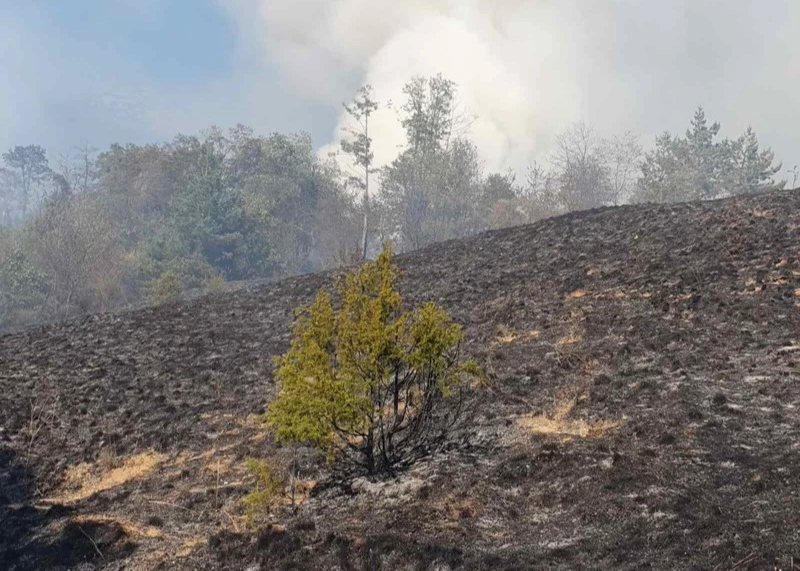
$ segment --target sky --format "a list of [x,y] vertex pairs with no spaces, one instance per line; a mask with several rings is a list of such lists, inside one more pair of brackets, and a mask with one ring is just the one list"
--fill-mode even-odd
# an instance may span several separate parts
[[703,105],[709,117],[722,123],[722,136],[735,137],[752,124],[763,145],[771,146],[787,168],[800,162],[800,111],[800,2],[789,0],[354,0],[0,0],[0,65],[5,76],[0,85],[0,150],[19,144],[42,144],[54,155],[84,143],[101,149],[114,142],[165,142],[178,133],[195,133],[212,125],[227,127],[243,122],[261,133],[309,131],[323,154],[335,149],[346,120],[341,107],[364,82],[374,86],[378,100],[395,104],[378,112],[373,123],[377,161],[384,164],[394,158],[404,139],[395,111],[402,99],[402,87],[411,76],[442,73],[459,84],[459,105],[476,118],[470,131],[488,170],[522,169],[533,159],[544,160],[556,134],[574,121],[587,121],[603,136],[633,130],[647,147],[661,131],[683,132],[696,106]]

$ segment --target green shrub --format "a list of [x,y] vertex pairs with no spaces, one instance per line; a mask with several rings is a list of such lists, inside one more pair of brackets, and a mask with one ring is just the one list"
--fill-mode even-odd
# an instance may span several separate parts
[[46,284],[44,277],[32,262],[22,247],[10,238],[6,243],[0,244],[0,329],[14,327],[27,324],[36,321],[44,311]]
[[223,274],[219,272],[213,272],[206,280],[204,289],[206,293],[212,293],[210,294],[220,293],[224,291],[226,282],[225,278]]
[[183,298],[183,290],[182,281],[179,275],[172,270],[166,270],[157,278],[150,283],[150,301],[155,305],[159,305],[179,300]]
[[431,450],[440,443],[459,415],[468,376],[478,374],[477,367],[473,362],[459,363],[459,348],[464,336],[461,327],[453,322],[446,312],[432,303],[426,303],[410,312],[403,311],[401,297],[395,286],[400,273],[392,263],[390,249],[386,248],[378,258],[341,280],[338,287],[340,309],[334,310],[330,295],[321,290],[310,307],[299,310],[290,350],[276,361],[276,374],[279,390],[267,413],[267,419],[279,441],[308,443],[334,457],[348,459],[371,474],[392,472],[397,466],[412,462],[420,453]]
[[276,468],[271,462],[249,458],[246,461],[246,468],[255,478],[255,488],[241,499],[248,525],[252,526],[258,516],[269,511],[275,507],[282,501],[286,484],[284,471]]

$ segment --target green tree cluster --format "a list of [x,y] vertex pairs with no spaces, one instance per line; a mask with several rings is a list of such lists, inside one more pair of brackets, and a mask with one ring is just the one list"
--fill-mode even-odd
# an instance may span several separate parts
[[[10,252],[0,260],[0,271],[6,274],[0,302],[0,329],[84,313],[176,299],[189,290],[223,289],[222,281],[267,279],[338,266],[358,252],[362,206],[346,189],[336,164],[318,158],[308,134],[256,136],[250,128],[239,126],[224,133],[216,128],[197,136],[180,136],[164,145],[113,145],[99,155],[86,148],[63,160],[56,171],[50,169],[42,147],[16,147],[3,156],[6,167],[0,173],[1,221],[0,250]],[[25,289],[19,284],[35,274],[37,287]],[[39,197],[36,209],[30,209],[34,195]]]
[[664,133],[657,138],[655,148],[647,154],[642,166],[642,175],[639,181],[638,201],[663,203],[693,200],[705,200],[783,188],[786,181],[776,181],[774,177],[782,169],[780,164],[774,165],[774,152],[770,149],[761,150],[755,132],[749,127],[743,135],[734,140],[727,139],[717,140],[721,125],[717,122],[709,123],[701,106],[696,112],[684,137]]

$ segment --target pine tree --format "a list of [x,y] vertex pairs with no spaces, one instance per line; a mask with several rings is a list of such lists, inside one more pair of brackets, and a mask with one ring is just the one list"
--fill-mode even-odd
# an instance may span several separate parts
[[782,164],[773,165],[774,153],[771,149],[760,150],[758,140],[752,127],[748,127],[744,134],[730,144],[731,159],[731,174],[732,184],[729,190],[730,194],[754,193],[767,190],[781,189],[785,187],[786,181],[775,182],[774,177],[782,168]]
[[714,139],[719,133],[720,125],[717,121],[709,126],[702,106],[697,109],[691,122],[691,126],[686,133],[686,153],[684,157],[688,162],[691,172],[691,178],[693,198],[703,200],[715,198],[721,194],[720,180],[723,176],[727,166],[725,162],[726,154],[723,147],[715,143]]

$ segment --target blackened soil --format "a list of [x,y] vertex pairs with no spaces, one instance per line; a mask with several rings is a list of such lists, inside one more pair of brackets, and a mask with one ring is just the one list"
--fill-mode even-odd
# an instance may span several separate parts
[[[101,315],[0,338],[0,567],[16,571],[31,569],[261,569],[424,570],[607,569],[785,570],[800,557],[800,194],[796,190],[701,204],[626,207],[585,212],[433,246],[398,259],[403,272],[402,289],[410,303],[431,300],[443,305],[467,329],[466,351],[483,365],[492,381],[473,404],[474,421],[444,451],[390,482],[325,485],[326,472],[312,462],[307,469],[321,484],[297,514],[278,512],[272,525],[251,533],[237,524],[237,502],[249,485],[237,468],[246,456],[272,455],[274,447],[247,418],[264,410],[274,392],[270,360],[287,348],[293,309],[331,282],[332,274],[315,275],[192,302],[120,314]],[[162,455],[158,469],[82,499],[59,502],[68,469],[81,463],[122,465],[125,459],[141,453]],[[587,434],[539,434],[527,420],[566,405],[570,422],[607,427]]]

